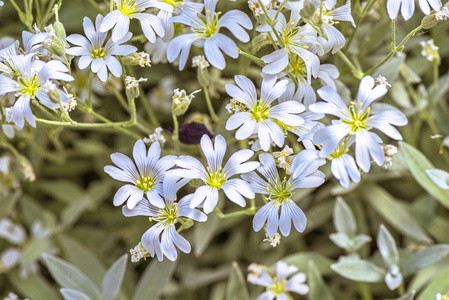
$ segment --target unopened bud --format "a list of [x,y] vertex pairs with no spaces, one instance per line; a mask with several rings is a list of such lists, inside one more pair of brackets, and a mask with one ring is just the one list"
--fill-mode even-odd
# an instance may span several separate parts
[[19,165],[19,168],[25,180],[32,182],[36,179],[35,175],[34,170],[30,162],[25,156],[21,155],[19,155],[17,161]]
[[136,78],[129,76],[127,76],[125,80],[126,88],[126,94],[128,99],[134,99],[138,97],[139,97],[140,94],[139,83],[147,81],[147,78],[141,78],[137,80],[136,79]]
[[172,97],[173,102],[172,105],[172,113],[177,116],[181,115],[185,113],[189,107],[191,102],[194,97],[194,94],[202,90],[197,90],[193,92],[189,95],[188,96],[185,90],[174,89],[174,94]]
[[48,96],[53,103],[59,103],[61,99],[61,96],[57,88],[56,84],[48,80],[43,84],[41,88],[43,92],[47,93]]
[[133,53],[126,56],[122,58],[122,63],[125,65],[138,65],[142,67],[150,67],[151,65],[150,55],[147,53],[142,51],[142,52]]

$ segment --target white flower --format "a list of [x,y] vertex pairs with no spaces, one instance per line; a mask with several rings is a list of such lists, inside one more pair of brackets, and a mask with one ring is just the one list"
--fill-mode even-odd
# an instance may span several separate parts
[[143,246],[141,242],[140,242],[132,249],[130,249],[131,259],[132,262],[134,263],[139,262],[142,258],[144,259],[148,256],[152,256],[147,252]]
[[381,75],[379,75],[375,80],[375,84],[378,85],[384,85],[388,87],[392,87],[391,86],[388,82],[387,78]]
[[287,278],[298,271],[298,268],[294,266],[289,265],[282,261],[278,261],[276,264],[276,271],[274,275],[269,274],[266,270],[262,269],[258,277],[254,277],[250,282],[253,284],[260,285],[266,287],[266,291],[257,297],[256,300],[285,300],[291,298],[289,292],[297,293],[301,295],[306,295],[309,291],[309,287],[305,284],[306,276],[304,273],[298,273],[289,278]]
[[436,299],[437,300],[449,300],[449,292],[445,295],[444,295],[440,293],[439,293],[435,295]]
[[350,181],[357,183],[361,180],[361,175],[353,157],[349,154],[347,154],[350,146],[353,141],[353,139],[348,142],[341,142],[336,148],[330,156],[331,162],[331,171],[333,175],[340,183],[343,187],[348,188],[350,184]]
[[180,70],[184,69],[190,51],[191,45],[195,42],[196,45],[204,48],[204,54],[211,65],[220,70],[224,69],[226,65],[225,59],[222,52],[231,57],[236,59],[238,56],[238,50],[237,46],[233,40],[224,34],[219,32],[221,28],[226,28],[238,39],[243,42],[247,42],[251,39],[244,29],[252,29],[252,23],[248,16],[244,13],[238,10],[231,10],[226,12],[220,19],[215,11],[218,0],[205,0],[205,16],[188,6],[184,7],[180,15],[176,16],[171,19],[174,23],[180,23],[191,27],[193,33],[183,34],[176,37],[170,42],[167,48],[167,58],[169,62],[173,62],[180,55],[179,68]]
[[[289,60],[297,56],[304,62],[306,69],[306,74],[309,84],[312,76],[316,78],[319,72],[320,61],[317,55],[308,50],[311,47],[319,45],[317,38],[317,33],[309,26],[298,27],[297,24],[299,21],[299,13],[297,16],[292,14],[291,19],[288,23],[283,14],[279,14],[275,27],[276,30],[284,45],[282,48],[262,57],[262,59],[266,64],[262,69],[263,72],[269,74],[276,74],[283,71],[289,65]],[[267,25],[262,25],[257,27],[257,31],[272,31],[271,27]],[[269,13],[270,17],[274,18],[276,11],[270,9]],[[274,34],[272,36],[275,40]]]
[[421,55],[427,59],[427,60],[432,62],[435,61],[439,61],[440,58],[439,53],[439,47],[435,45],[433,39],[431,39],[427,41],[421,41],[420,44],[422,47]]
[[203,70],[210,66],[210,65],[204,56],[205,55],[199,55],[192,58],[192,67],[197,67],[202,70]]
[[22,258],[22,254],[20,250],[16,248],[7,248],[0,256],[0,273],[3,273],[8,270],[19,264]]
[[435,14],[435,19],[439,21],[445,21],[449,19],[449,7],[447,6],[447,2],[446,5],[441,8],[441,10],[437,11]]
[[260,99],[257,94],[254,84],[246,76],[238,75],[234,77],[237,85],[229,84],[225,84],[226,92],[233,98],[246,106],[248,110],[234,114],[227,120],[226,127],[227,130],[233,130],[239,128],[236,133],[236,139],[241,140],[247,139],[252,135],[257,133],[261,147],[264,151],[268,151],[272,142],[281,148],[284,144],[284,132],[280,125],[285,126],[299,126],[305,122],[298,114],[304,111],[304,105],[295,100],[285,101],[276,105],[272,105],[274,101],[280,97],[285,91],[287,87],[288,81],[284,80],[277,82],[275,77],[265,78],[262,82]]
[[151,0],[113,0],[115,4],[116,9],[107,14],[100,26],[97,26],[100,32],[105,33],[113,27],[112,36],[112,41],[117,42],[123,40],[128,33],[131,19],[137,19],[141,22],[141,27],[146,38],[153,44],[156,40],[156,34],[162,37],[165,35],[165,30],[162,21],[156,16],[150,13],[143,12],[148,8],[171,9],[171,6],[167,4]]
[[21,225],[17,225],[13,223],[13,222],[6,218],[1,220],[0,221],[0,237],[4,238],[5,239],[11,243],[16,245],[20,245],[24,243],[26,239],[26,234],[25,230]]
[[[49,80],[73,81],[73,77],[65,72],[68,72],[67,67],[58,61],[51,61],[46,63],[38,60],[33,60],[35,54],[19,55],[13,56],[9,59],[18,71],[12,78],[0,74],[0,96],[10,93],[14,94],[18,97],[14,104],[12,112],[12,117],[13,121],[19,128],[23,128],[25,120],[32,126],[36,126],[35,118],[32,112],[30,105],[31,99],[37,99],[40,103],[49,108],[54,109],[59,108],[59,104],[52,101],[44,90],[45,84]],[[68,97],[62,90],[56,89],[60,97],[60,102],[65,106],[69,101]]]
[[249,184],[240,178],[231,178],[236,175],[252,171],[259,166],[258,162],[248,160],[253,156],[254,152],[247,149],[237,151],[229,158],[226,164],[222,167],[224,156],[227,148],[226,141],[220,134],[215,137],[215,145],[213,146],[210,137],[205,134],[201,139],[201,148],[208,164],[206,169],[199,160],[190,156],[181,156],[175,160],[176,165],[183,169],[174,169],[169,172],[175,176],[191,179],[199,179],[203,181],[205,185],[198,187],[192,197],[190,205],[192,208],[202,205],[205,213],[208,214],[214,210],[219,198],[219,189],[223,190],[227,198],[243,208],[246,204],[245,198],[253,199],[255,195]]
[[132,211],[123,205],[123,214],[128,217],[135,216],[145,216],[157,222],[156,224],[146,231],[142,237],[141,242],[146,251],[153,257],[156,255],[159,261],[162,261],[164,255],[170,260],[174,261],[177,257],[176,247],[185,253],[189,253],[191,249],[189,242],[177,232],[175,226],[179,221],[180,218],[186,218],[202,222],[206,221],[207,217],[204,213],[196,209],[190,207],[190,203],[193,196],[192,194],[183,197],[179,202],[175,202],[177,191],[189,181],[187,180],[178,180],[179,178],[167,176],[164,181],[163,188],[164,205],[161,207],[156,207],[146,200],[140,201]]
[[151,143],[157,141],[161,144],[163,145],[166,141],[166,140],[162,133],[163,131],[164,130],[160,127],[159,127],[155,129],[154,133],[149,135],[148,138],[144,138],[143,141],[146,143]]
[[280,233],[276,233],[273,237],[268,236],[267,232],[266,235],[266,239],[262,240],[265,242],[265,241],[269,242],[272,247],[276,247],[279,243],[280,244],[281,235],[278,234]]
[[139,87],[141,82],[145,82],[149,79],[145,78],[141,78],[137,79],[133,77],[129,76],[127,76],[125,80],[125,86],[126,84],[125,90],[126,88],[126,94],[128,99],[134,99],[140,96],[140,91]]
[[172,97],[172,112],[176,115],[178,116],[184,114],[187,110],[190,105],[192,100],[195,98],[194,94],[195,94],[201,91],[202,90],[197,90],[189,94],[184,90],[181,90],[178,88],[174,90],[174,94]]
[[[398,15],[400,9],[401,9],[401,13],[403,17],[406,21],[410,19],[413,15],[415,10],[415,0],[387,0],[387,9],[390,19],[396,19]],[[435,11],[439,11],[442,5],[440,0],[419,0],[420,7],[424,14],[429,15],[432,7]]]
[[[270,237],[274,236],[279,229],[283,236],[289,236],[292,222],[297,231],[302,232],[306,229],[307,218],[299,207],[292,199],[295,190],[299,188],[310,188],[320,186],[324,181],[324,174],[317,170],[319,165],[312,162],[309,157],[310,152],[317,152],[314,150],[302,150],[295,158],[293,169],[293,175],[281,181],[273,156],[267,153],[260,154],[259,159],[262,165],[256,169],[265,179],[261,178],[256,172],[242,174],[242,178],[248,182],[255,193],[267,195],[268,203],[261,207],[254,216],[253,223],[253,228],[256,232],[263,228],[266,222],[267,235]],[[325,160],[320,159],[321,164]]]
[[[351,1],[346,1],[348,2],[344,5],[335,9],[323,9],[317,8],[315,14],[315,18],[319,23],[321,29],[325,35],[326,41],[323,46],[325,53],[332,50],[332,54],[337,52],[344,47],[346,41],[344,36],[339,30],[334,27],[334,24],[338,24],[340,20],[341,21],[346,21],[350,22],[355,28],[355,23],[351,14]],[[322,14],[320,23],[320,11]]]
[[111,166],[105,166],[104,171],[117,180],[130,183],[123,186],[118,190],[114,197],[113,202],[115,206],[121,206],[126,200],[128,209],[132,209],[143,199],[145,194],[150,203],[156,207],[163,208],[165,204],[162,198],[162,186],[166,171],[174,166],[174,162],[175,156],[169,155],[160,158],[161,150],[159,142],[154,142],[147,151],[143,140],[138,140],[135,144],[133,150],[133,156],[136,164],[128,157],[120,153],[115,153],[111,155],[111,160],[119,167]]
[[78,63],[79,69],[84,69],[91,65],[91,69],[93,73],[96,73],[101,81],[106,82],[108,75],[108,70],[116,77],[120,77],[122,73],[122,67],[116,56],[125,56],[137,51],[136,47],[129,45],[121,45],[129,40],[133,34],[129,33],[125,33],[124,37],[115,41],[111,39],[105,44],[105,40],[107,36],[107,32],[101,32],[99,29],[103,21],[103,16],[97,15],[95,27],[90,19],[85,17],[83,22],[83,26],[86,37],[78,34],[72,34],[66,38],[69,42],[78,46],[68,49],[66,53],[75,56],[81,56]]
[[339,118],[339,120],[334,120],[333,124],[317,131],[314,135],[313,140],[314,143],[323,145],[320,156],[326,157],[332,154],[336,148],[342,141],[346,137],[354,136],[355,140],[355,153],[357,164],[364,172],[369,172],[371,165],[370,155],[380,167],[384,161],[384,154],[381,146],[382,140],[377,134],[371,131],[372,128],[377,129],[393,139],[398,140],[402,140],[401,133],[391,125],[402,126],[407,124],[407,119],[403,113],[395,109],[384,109],[378,106],[378,112],[372,112],[370,106],[373,102],[387,93],[387,89],[385,85],[379,85],[375,86],[375,80],[370,76],[366,76],[361,81],[356,102],[351,102],[349,109],[344,103],[335,89],[327,86],[318,90],[318,93],[325,102],[320,102],[310,105],[310,110],[313,112],[333,115]]

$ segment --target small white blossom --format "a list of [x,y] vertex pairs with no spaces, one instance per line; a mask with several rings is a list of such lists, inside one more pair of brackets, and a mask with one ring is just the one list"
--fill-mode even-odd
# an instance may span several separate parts
[[132,249],[130,249],[131,259],[132,262],[135,263],[139,262],[140,260],[150,256],[150,253],[147,252],[143,246],[141,242],[140,242]]
[[232,178],[233,176],[253,171],[259,166],[259,162],[251,161],[247,161],[253,156],[254,152],[248,149],[239,150],[232,155],[223,167],[222,166],[227,147],[226,141],[222,135],[216,135],[214,146],[209,136],[205,134],[201,139],[201,148],[209,166],[205,168],[199,160],[193,157],[183,155],[176,159],[175,164],[181,168],[172,170],[168,173],[178,177],[203,180],[204,184],[197,188],[192,197],[190,205],[193,208],[202,205],[205,213],[208,214],[214,210],[219,198],[219,190],[223,190],[227,198],[243,208],[246,204],[245,198],[254,199],[255,194],[247,182],[239,178]]
[[76,108],[77,104],[77,102],[75,96],[72,94],[67,94],[68,98],[69,98],[69,102],[64,106],[64,108],[67,112],[71,112],[72,111]]
[[234,99],[231,99],[230,102],[225,107],[228,113],[232,114],[235,113],[242,112],[247,110],[246,106],[242,103]]
[[437,300],[449,300],[449,291],[448,293],[444,295],[440,293],[439,293],[435,295],[436,299]]
[[197,67],[202,70],[205,69],[210,66],[209,62],[206,59],[204,55],[198,55],[192,58],[192,67]]
[[259,278],[263,270],[263,266],[255,263],[252,263],[248,266],[247,271],[248,269],[248,274],[247,278],[248,282],[252,283],[258,280],[256,279]]
[[[309,292],[309,287],[305,284],[306,276],[304,273],[297,273],[299,268],[289,265],[282,261],[278,261],[276,264],[276,269],[275,274],[267,273],[268,270],[262,269],[258,277],[252,277],[250,282],[253,284],[260,285],[266,287],[266,291],[259,295],[257,299],[262,300],[272,300],[276,298],[277,300],[286,299],[293,297],[289,294],[292,292],[304,295]],[[291,278],[291,274],[295,274]]]
[[83,26],[86,37],[78,34],[73,34],[67,37],[67,41],[78,46],[68,49],[66,53],[75,56],[81,56],[78,63],[79,69],[84,69],[91,65],[92,72],[96,74],[102,82],[106,82],[108,77],[108,70],[116,77],[120,77],[122,74],[122,67],[116,56],[125,56],[137,51],[137,48],[131,45],[122,45],[132,37],[132,33],[126,31],[122,38],[116,40],[110,39],[105,43],[107,35],[107,32],[101,32],[100,27],[105,19],[99,14],[96,19],[95,26],[89,18],[85,17],[83,21]]
[[184,114],[187,110],[190,105],[193,98],[195,98],[194,94],[195,94],[201,91],[202,90],[197,90],[189,94],[183,89],[181,90],[178,88],[174,90],[174,94],[172,97],[172,112],[176,115],[178,116]]
[[439,47],[435,45],[433,39],[431,39],[427,41],[421,41],[420,44],[422,47],[421,55],[427,59],[429,61],[439,61],[440,58],[439,53]]
[[20,245],[24,243],[26,239],[26,234],[25,230],[21,225],[17,225],[13,223],[13,222],[6,218],[1,220],[0,221],[0,237],[4,238],[5,239],[11,243],[15,245]]
[[119,206],[126,202],[128,209],[132,209],[146,196],[149,202],[156,207],[164,208],[165,204],[162,198],[162,186],[166,171],[174,166],[174,162],[175,156],[168,155],[161,158],[161,150],[159,142],[154,142],[150,147],[147,153],[145,144],[142,140],[138,140],[135,144],[133,150],[133,156],[135,163],[128,157],[121,153],[113,153],[110,158],[118,167],[109,165],[104,167],[104,171],[117,180],[130,183],[123,186],[118,190],[114,197],[113,202],[115,206]]
[[376,78],[375,79],[375,84],[378,85],[384,85],[390,87],[391,87],[391,86],[388,81],[387,78],[381,75],[380,75]]
[[149,79],[145,78],[141,78],[137,79],[133,77],[129,76],[127,76],[125,80],[125,86],[126,84],[125,90],[126,88],[126,94],[128,99],[134,99],[138,97],[139,97],[140,93],[139,84],[141,82],[145,82]]
[[436,12],[435,15],[435,19],[439,21],[445,21],[449,19],[449,7],[445,6],[443,6],[440,11]]
[[156,128],[154,133],[143,139],[144,142],[147,143],[152,143],[157,141],[161,144],[163,144],[167,141],[166,140],[162,133],[163,131],[163,129],[161,127],[157,127],[159,128]]
[[271,237],[266,233],[266,239],[262,240],[265,242],[265,241],[269,242],[272,247],[276,247],[279,243],[280,245],[281,236],[277,231],[275,235]]
[[139,61],[139,65],[142,67],[150,67],[151,65],[151,63],[150,54],[142,51],[143,52],[140,52],[136,53],[137,58]]
[[393,145],[387,145],[383,147],[385,158],[385,160],[383,166],[386,169],[392,166],[392,161],[393,157],[397,152],[397,147],[396,147]]

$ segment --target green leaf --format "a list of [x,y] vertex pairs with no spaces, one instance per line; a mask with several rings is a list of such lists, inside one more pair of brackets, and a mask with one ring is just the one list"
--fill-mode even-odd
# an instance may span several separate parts
[[19,199],[20,197],[20,193],[16,192],[18,193],[11,194],[6,197],[1,197],[0,200],[0,219],[9,214],[11,210],[12,210]]
[[218,226],[220,222],[220,218],[214,214],[209,214],[207,222],[199,222],[195,224],[193,232],[194,248],[194,252],[195,256],[201,256],[208,246],[216,233]]
[[415,291],[412,291],[408,293],[401,297],[396,299],[397,300],[413,300],[415,295]]
[[67,288],[66,288],[59,289],[65,300],[91,300],[91,298],[79,291],[72,289]]
[[91,250],[87,248],[77,240],[66,235],[58,235],[58,241],[62,248],[65,259],[71,263],[75,265],[85,274],[99,287],[102,282],[103,277],[106,272],[106,268],[104,266],[94,254]]
[[86,197],[82,189],[77,185],[71,181],[65,180],[58,180],[56,181],[40,181],[35,184],[38,189],[53,197],[56,200],[65,202],[69,203],[73,202],[77,202]]
[[380,187],[374,186],[366,186],[364,189],[364,194],[371,206],[387,221],[398,231],[420,242],[428,244],[431,243],[431,239],[427,234],[409,213],[404,205],[395,200],[390,194]]
[[309,261],[313,261],[315,265],[322,274],[332,274],[331,268],[331,264],[335,262],[322,255],[317,253],[307,252],[301,252],[301,253],[290,255],[281,260],[287,263],[287,264],[296,266],[300,270],[307,270]]
[[101,299],[101,293],[98,287],[94,285],[90,279],[77,268],[71,264],[61,259],[51,255],[47,254],[43,254],[43,258],[53,278],[61,287],[74,289],[82,292],[88,296],[93,299]]
[[447,208],[449,208],[449,191],[439,188],[429,177],[426,172],[426,170],[435,168],[429,160],[418,150],[412,146],[404,142],[400,142],[400,149],[404,154],[409,166],[410,170],[412,174],[415,178],[418,183],[431,195]]
[[160,294],[164,287],[168,282],[172,275],[175,269],[176,265],[176,261],[173,262],[166,259],[161,262],[155,259],[153,259],[146,269],[141,278],[136,288],[136,291],[134,295],[133,300],[139,300],[158,299]]
[[407,263],[404,268],[403,273],[405,275],[413,274],[421,269],[439,261],[443,258],[449,255],[449,245],[440,244],[442,245],[437,245],[431,246],[416,253],[411,257]]
[[40,257],[50,246],[50,241],[47,239],[36,238],[29,240],[25,245],[22,254],[22,263],[26,264],[34,261]]
[[309,295],[309,300],[332,300],[334,299],[330,291],[323,280],[321,274],[315,264],[311,259],[308,264],[308,282],[310,290]]
[[448,291],[449,289],[449,279],[448,281],[449,273],[449,267],[448,267],[435,276],[431,282],[423,291],[416,300],[424,300],[435,299],[435,295],[438,293],[444,293]]
[[357,227],[354,216],[350,208],[347,204],[341,197],[337,197],[337,201],[336,201],[333,214],[333,218],[334,226],[338,232],[344,233],[348,236],[351,237],[355,235],[357,230]]
[[33,300],[56,300],[60,299],[60,298],[57,292],[49,282],[41,275],[37,273],[30,273],[26,278],[22,278],[19,274],[19,270],[15,270],[8,273],[9,280],[16,290],[25,296]]
[[245,278],[237,262],[233,262],[227,286],[226,293],[226,300],[232,300],[236,299],[243,300],[250,300],[249,295],[247,287]]
[[357,259],[342,259],[337,263],[332,265],[331,268],[336,272],[342,276],[346,278],[354,281],[369,282],[382,282],[386,274],[385,270],[368,261]]
[[437,169],[429,169],[431,170],[426,170],[426,172],[431,180],[439,187],[442,189],[447,190],[449,190],[449,173],[445,171]]
[[113,300],[117,295],[120,289],[124,276],[128,258],[128,254],[124,254],[113,264],[107,272],[103,280],[102,285],[102,300]]

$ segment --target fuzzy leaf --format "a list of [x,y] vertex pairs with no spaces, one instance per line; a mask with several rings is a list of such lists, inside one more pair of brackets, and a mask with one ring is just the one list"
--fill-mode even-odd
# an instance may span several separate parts
[[289,265],[295,265],[299,270],[306,270],[308,266],[309,261],[312,260],[319,271],[323,274],[331,274],[331,264],[334,262],[321,254],[313,253],[301,252],[296,254],[290,255],[281,260],[285,262]]
[[161,262],[155,259],[153,259],[146,269],[142,276],[141,276],[134,295],[133,300],[148,300],[150,296],[152,300],[153,299],[159,299],[159,295],[171,277],[175,269],[177,261],[173,262],[167,259],[166,259]]
[[112,265],[106,273],[102,283],[102,300],[111,300],[115,299],[120,289],[123,279],[125,272],[126,264],[127,266],[128,255],[124,254]]
[[429,177],[425,170],[434,169],[434,167],[430,161],[418,150],[412,146],[404,142],[400,142],[400,148],[404,155],[408,163],[411,172],[417,181],[423,188],[443,205],[447,208],[449,208],[449,191],[444,190],[438,187]]
[[354,281],[367,282],[382,282],[386,274],[385,270],[368,261],[357,259],[344,259],[334,264],[330,267],[337,273],[346,278]]
[[350,208],[347,204],[341,197],[337,197],[337,201],[336,201],[333,213],[333,218],[334,226],[338,232],[345,233],[349,237],[356,235],[357,227],[354,216]]
[[92,299],[83,293],[77,290],[68,288],[63,288],[59,290],[63,296],[65,300],[90,300]]
[[334,299],[330,291],[323,280],[321,274],[315,264],[311,259],[308,264],[308,282],[310,290],[309,295],[309,300],[332,300]]
[[47,254],[43,254],[43,258],[52,276],[57,283],[61,286],[65,288],[69,288],[77,290],[82,292],[88,296],[93,299],[101,299],[101,294],[99,288],[93,284],[91,280],[77,268],[71,264],[61,259],[51,255]]
[[449,255],[449,245],[442,244],[440,245],[434,245],[420,251],[416,253],[410,258],[405,266],[403,271],[404,275],[412,274],[430,265],[439,261],[443,258]]
[[390,266],[394,265],[398,265],[399,261],[399,256],[398,251],[395,240],[387,229],[384,225],[380,225],[377,239],[377,243],[379,251],[387,265]]
[[245,278],[237,262],[233,262],[227,286],[226,293],[226,300],[231,300],[235,299],[244,300],[248,300],[250,299],[247,287]]
[[449,173],[445,171],[437,169],[428,169],[430,170],[426,170],[426,173],[435,184],[442,189],[447,190],[449,190]]

